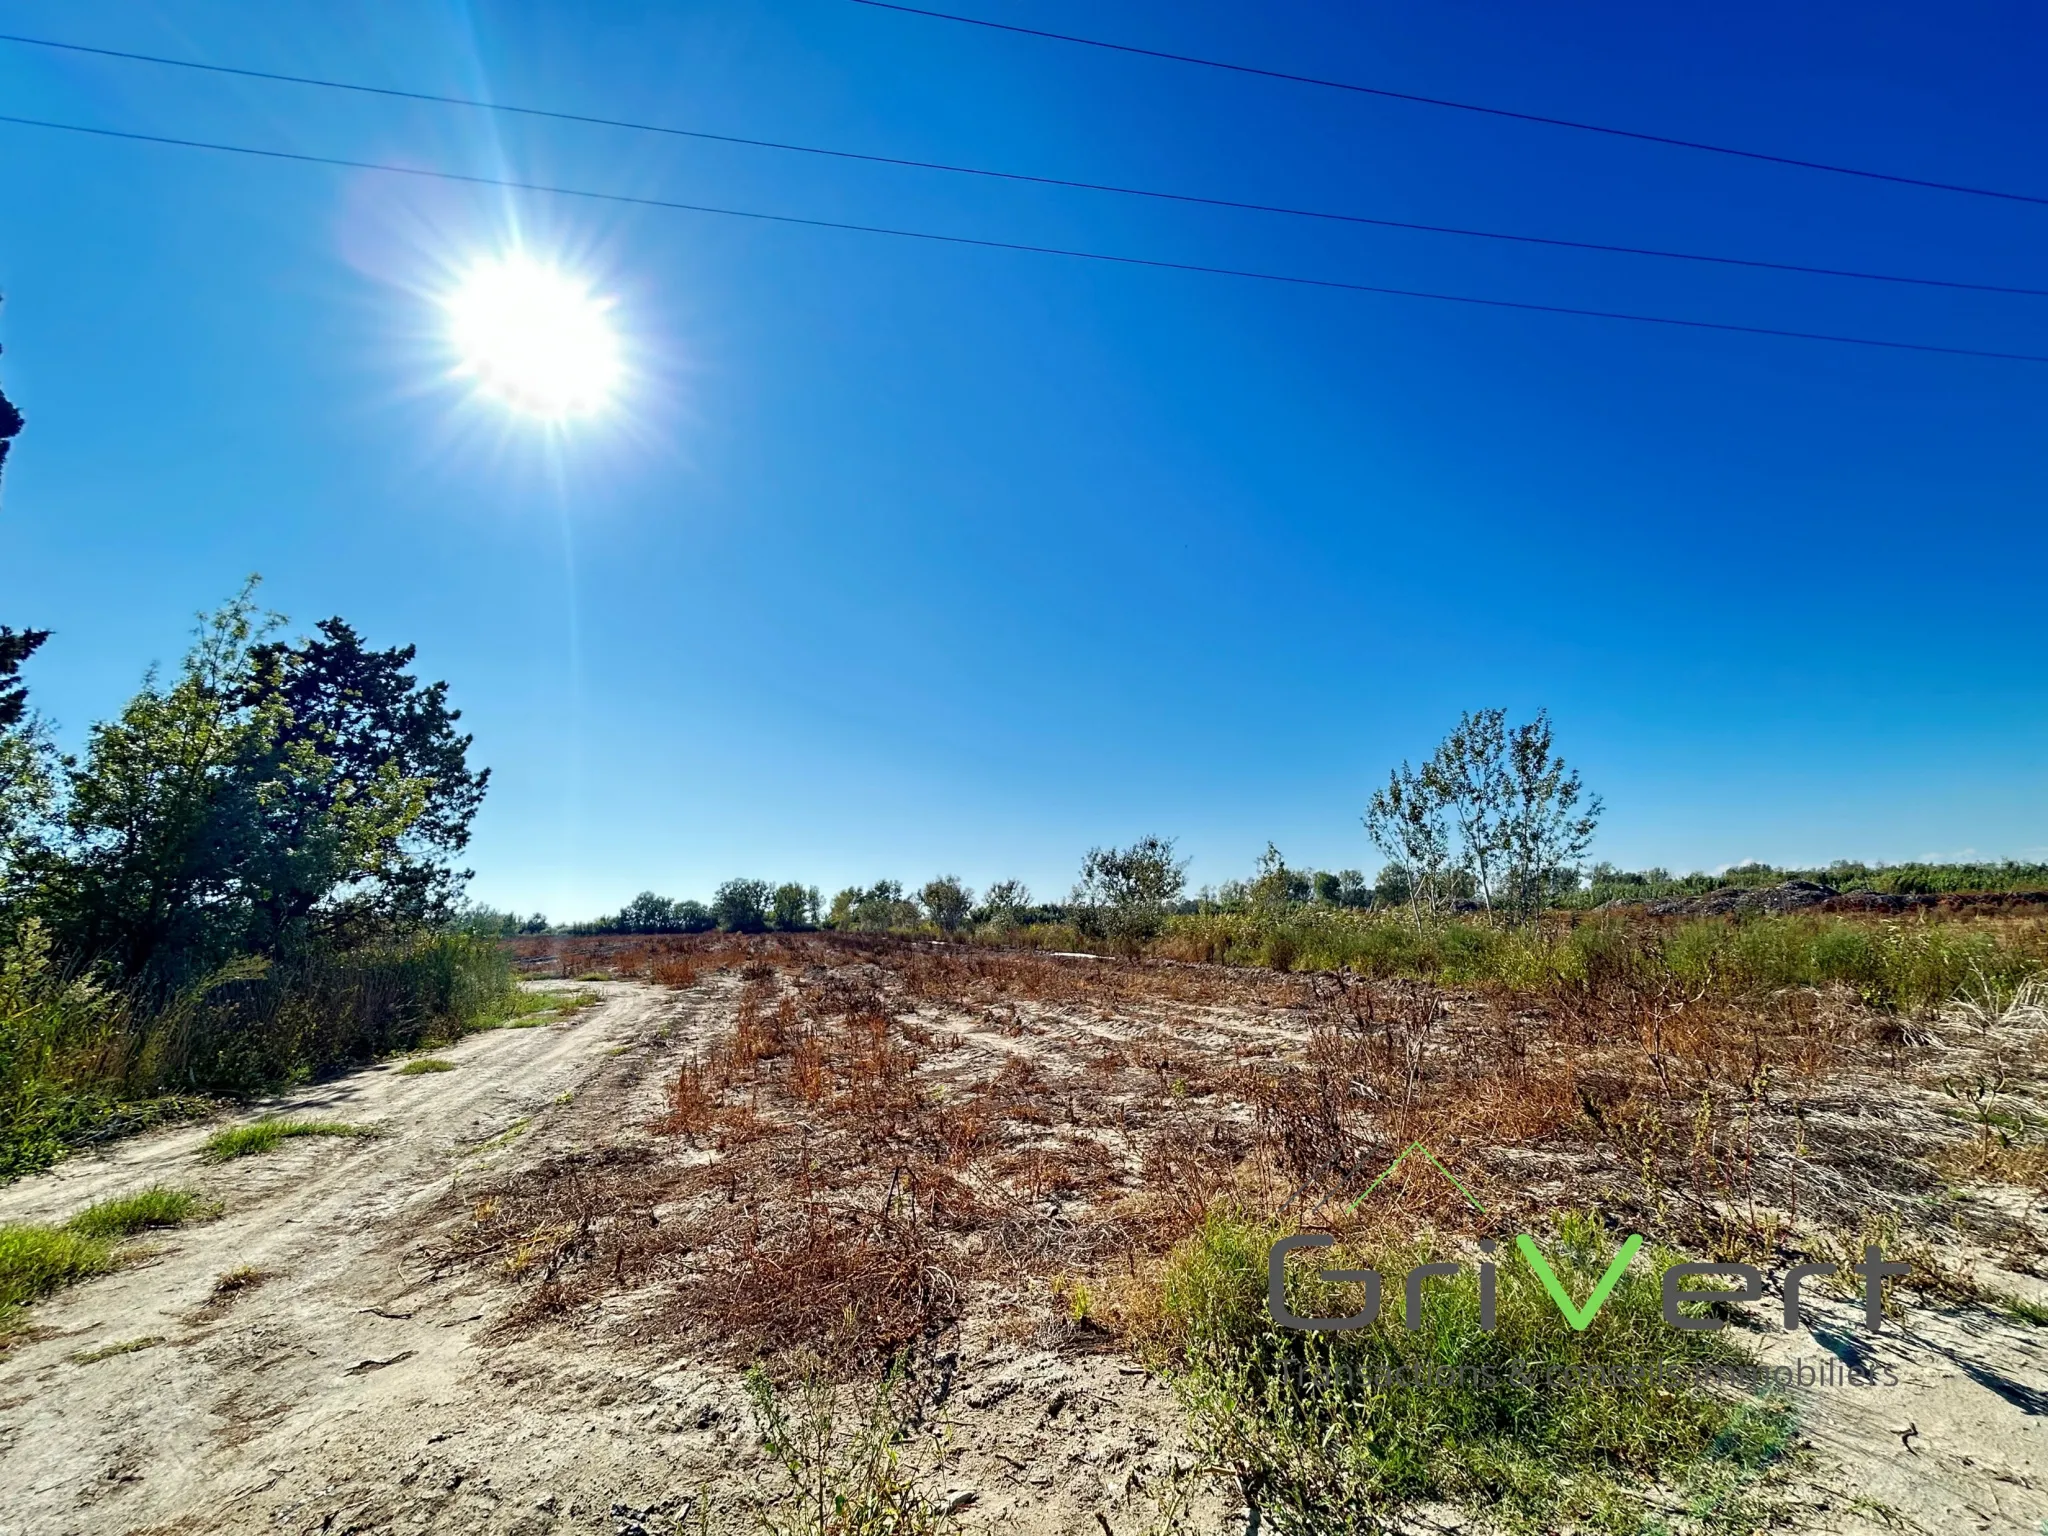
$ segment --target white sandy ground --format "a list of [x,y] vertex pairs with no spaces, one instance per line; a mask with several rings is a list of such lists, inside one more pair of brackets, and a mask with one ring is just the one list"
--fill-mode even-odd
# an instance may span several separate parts
[[[756,1448],[738,1378],[655,1344],[627,1349],[566,1327],[508,1339],[487,1334],[516,1293],[476,1269],[435,1274],[430,1252],[452,1191],[549,1154],[619,1139],[651,1114],[673,1055],[707,1036],[731,1004],[732,989],[710,982],[684,994],[606,983],[602,1005],[553,1026],[482,1034],[439,1052],[457,1071],[404,1078],[388,1063],[260,1107],[382,1125],[379,1140],[298,1139],[267,1155],[209,1167],[197,1155],[210,1126],[138,1137],[0,1190],[0,1221],[62,1219],[95,1200],[160,1183],[195,1189],[224,1204],[220,1219],[160,1236],[149,1258],[36,1305],[37,1334],[0,1356],[0,1534],[102,1533],[599,1532],[628,1536],[692,1529],[707,1490],[715,1529],[748,1529],[751,1498],[776,1488],[779,1475]],[[1853,1309],[1825,1302],[1826,1334],[1762,1335],[1769,1359],[1825,1364],[1860,1349],[1897,1385],[1799,1390],[1811,1465],[1789,1490],[1797,1525],[1816,1532],[2048,1533],[2048,1344],[2039,1330],[1922,1311],[1868,1339]],[[1191,1466],[1169,1394],[1118,1356],[1037,1349],[970,1331],[963,1340],[943,1479],[966,1530],[1132,1536],[1154,1529],[1176,1465]],[[1213,1487],[1193,1500],[1187,1530],[1242,1530],[1234,1501]],[[222,1305],[210,1301],[217,1277],[249,1265],[273,1277]],[[82,1364],[85,1353],[140,1338],[159,1343]],[[1464,1529],[1454,1512],[1436,1511],[1417,1528]],[[2040,1282],[2004,1277],[2020,1293],[2042,1297]]]

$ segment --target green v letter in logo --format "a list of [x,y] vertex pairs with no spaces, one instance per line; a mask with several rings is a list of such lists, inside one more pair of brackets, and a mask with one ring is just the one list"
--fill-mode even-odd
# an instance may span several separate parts
[[1517,1248],[1535,1273],[1571,1328],[1577,1332],[1587,1329],[1644,1241],[1640,1234],[1631,1234],[1624,1242],[1582,1307],[1575,1306],[1533,1239],[1525,1234],[1516,1237]]

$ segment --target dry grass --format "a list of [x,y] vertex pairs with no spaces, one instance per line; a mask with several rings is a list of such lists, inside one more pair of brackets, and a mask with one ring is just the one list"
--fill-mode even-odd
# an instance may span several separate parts
[[[1748,1004],[1694,995],[1625,967],[1532,989],[1447,989],[1422,981],[1056,956],[837,934],[531,941],[558,970],[592,965],[681,987],[725,1022],[674,1062],[653,1145],[552,1162],[492,1188],[449,1253],[452,1260],[493,1263],[530,1286],[519,1319],[565,1315],[613,1293],[632,1293],[641,1328],[687,1333],[728,1359],[809,1351],[845,1370],[942,1338],[972,1303],[1075,1338],[1142,1324],[1162,1258],[1220,1208],[1359,1231],[1372,1222],[1476,1233],[1583,1207],[1697,1253],[1782,1261],[1807,1255],[1803,1234],[1844,1230],[1874,1205],[1938,1191],[1967,1136],[1938,1081],[2027,1047],[2024,1021],[1932,1021],[1909,1028],[1845,990],[1788,989]],[[1486,1206],[1484,1216],[1414,1159],[1360,1213],[1346,1207],[1404,1147],[1424,1140]],[[2024,1159],[1986,1153],[1971,1168],[2033,1169]]]

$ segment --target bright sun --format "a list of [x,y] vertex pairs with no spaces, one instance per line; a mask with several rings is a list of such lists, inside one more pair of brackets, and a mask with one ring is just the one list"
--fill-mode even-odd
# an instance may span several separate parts
[[444,302],[461,376],[473,380],[478,391],[523,414],[554,422],[595,414],[610,401],[622,374],[618,341],[609,318],[610,302],[599,298],[571,275],[519,253],[478,262],[467,269]]

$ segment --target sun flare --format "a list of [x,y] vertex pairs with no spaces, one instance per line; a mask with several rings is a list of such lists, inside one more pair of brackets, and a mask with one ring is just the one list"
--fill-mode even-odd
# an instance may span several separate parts
[[443,301],[451,341],[459,359],[457,375],[473,382],[476,391],[521,414],[556,422],[601,412],[614,396],[622,371],[618,339],[610,320],[611,301],[598,297],[577,277],[521,253],[471,264]]

